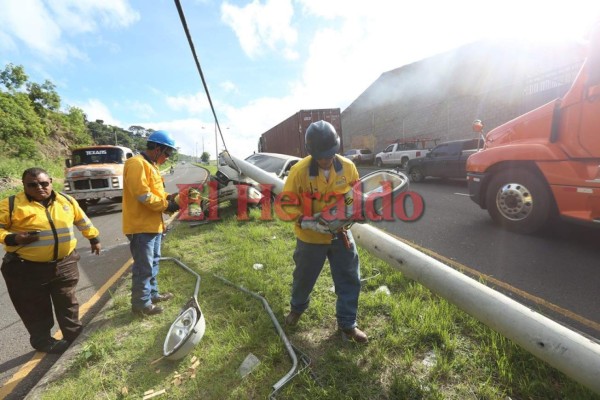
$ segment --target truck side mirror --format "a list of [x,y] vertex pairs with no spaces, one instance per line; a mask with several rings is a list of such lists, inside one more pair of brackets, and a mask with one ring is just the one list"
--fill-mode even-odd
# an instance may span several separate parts
[[71,159],[65,159],[65,166],[68,168],[70,168],[72,164],[71,163]]

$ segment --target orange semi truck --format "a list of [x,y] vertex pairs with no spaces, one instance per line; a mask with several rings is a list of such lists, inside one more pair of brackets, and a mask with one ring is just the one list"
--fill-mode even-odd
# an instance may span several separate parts
[[539,230],[555,216],[600,227],[600,23],[596,23],[590,38],[588,55],[571,87],[564,96],[514,119],[490,131],[485,137],[484,148],[469,157],[466,165],[470,198],[482,208],[487,209],[493,221],[509,230],[524,233],[531,233]]
[[96,204],[104,197],[118,202],[122,199],[123,185],[123,171],[125,160],[133,156],[132,150],[128,148],[119,146],[99,145],[79,148],[72,150],[71,157],[65,160],[66,167],[64,173],[65,178],[64,185],[64,192],[76,199],[84,210],[90,205]]

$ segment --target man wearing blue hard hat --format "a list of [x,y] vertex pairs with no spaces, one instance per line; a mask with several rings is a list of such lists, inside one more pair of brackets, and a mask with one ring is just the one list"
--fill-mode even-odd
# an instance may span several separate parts
[[147,138],[147,149],[140,154],[127,160],[124,167],[123,213],[123,230],[130,242],[130,248],[134,262],[132,266],[132,281],[131,300],[132,312],[139,315],[154,315],[159,314],[164,310],[157,303],[171,299],[174,295],[170,293],[160,293],[158,289],[157,277],[159,270],[159,259],[161,255],[161,245],[162,235],[165,229],[162,213],[172,213],[180,209],[174,199],[174,194],[165,193],[164,182],[158,167],[169,158],[175,150],[175,142],[169,133],[165,131],[159,130],[154,132]]

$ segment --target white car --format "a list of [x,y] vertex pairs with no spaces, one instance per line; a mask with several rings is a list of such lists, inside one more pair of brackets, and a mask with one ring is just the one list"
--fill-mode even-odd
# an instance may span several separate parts
[[[272,174],[280,179],[285,180],[292,166],[302,159],[301,158],[289,155],[274,153],[254,153],[244,160]],[[258,187],[259,183],[240,173],[225,163],[224,159],[220,155],[218,170],[225,174],[230,179],[233,181],[244,182]]]

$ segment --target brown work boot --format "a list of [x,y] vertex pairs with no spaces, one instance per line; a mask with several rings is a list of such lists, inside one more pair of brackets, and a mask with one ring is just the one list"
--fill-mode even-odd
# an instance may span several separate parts
[[293,311],[290,311],[288,315],[286,316],[284,321],[286,326],[296,326],[301,316],[301,314]]
[[362,331],[359,329],[355,327],[356,328],[346,329],[342,329],[342,337],[344,341],[353,341],[359,343],[366,343],[368,342],[368,338],[366,334]]
[[142,316],[150,316],[159,314],[163,312],[163,308],[159,306],[153,305],[155,304],[150,304],[150,305],[140,309],[136,309],[132,307],[132,311],[135,315]]
[[171,293],[169,292],[165,292],[167,293],[160,294],[153,298],[152,299],[152,303],[157,303],[167,301],[173,298],[175,296]]

